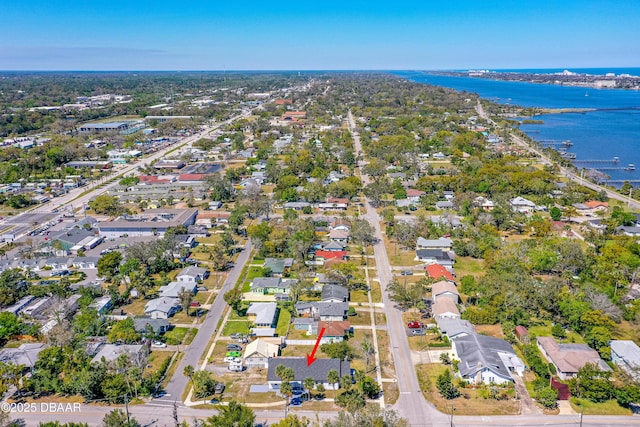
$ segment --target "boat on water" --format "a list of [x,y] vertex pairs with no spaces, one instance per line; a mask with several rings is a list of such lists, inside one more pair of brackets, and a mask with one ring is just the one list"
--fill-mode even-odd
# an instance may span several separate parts
[[636,169],[634,164],[628,164],[627,167],[624,168],[625,171],[635,171],[635,169]]

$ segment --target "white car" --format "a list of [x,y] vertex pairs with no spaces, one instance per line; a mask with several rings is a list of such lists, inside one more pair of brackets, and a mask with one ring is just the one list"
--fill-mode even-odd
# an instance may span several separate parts
[[167,344],[162,342],[156,341],[154,342],[152,342],[151,347],[154,348],[166,348],[167,346]]
[[223,359],[224,363],[240,363],[241,361],[241,359],[236,357],[226,357]]

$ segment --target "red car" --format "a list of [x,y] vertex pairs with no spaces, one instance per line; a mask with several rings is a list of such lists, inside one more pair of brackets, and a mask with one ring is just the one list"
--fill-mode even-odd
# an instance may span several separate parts
[[412,321],[407,324],[407,327],[413,329],[417,329],[422,328],[422,323],[416,321]]

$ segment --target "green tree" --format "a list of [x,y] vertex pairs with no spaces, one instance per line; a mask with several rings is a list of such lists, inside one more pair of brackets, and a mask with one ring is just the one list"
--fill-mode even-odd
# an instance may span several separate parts
[[585,340],[588,345],[597,351],[603,359],[608,360],[611,358],[611,349],[609,344],[611,340],[612,336],[610,330],[603,326],[593,326],[585,335]]
[[546,386],[539,389],[534,392],[534,397],[539,404],[548,409],[555,409],[557,406],[558,391],[550,386]]
[[359,389],[354,388],[343,392],[338,395],[335,400],[336,405],[346,409],[350,413],[355,413],[364,407],[366,402],[364,395]]
[[441,396],[448,400],[458,397],[460,393],[456,386],[453,383],[451,373],[449,369],[447,369],[437,376],[436,386]]
[[136,332],[134,322],[132,318],[128,318],[123,320],[117,321],[112,327],[107,337],[108,341],[112,343],[122,343],[131,344],[136,343],[140,341],[141,337],[140,333]]
[[120,264],[122,260],[122,255],[119,251],[115,251],[101,256],[97,263],[97,269],[99,275],[104,277],[108,280],[110,280],[118,273]]
[[203,425],[203,427],[254,427],[255,415],[251,409],[233,400],[226,406],[220,406],[217,408],[218,414],[207,419]]
[[119,214],[122,212],[122,208],[118,199],[114,196],[104,194],[97,197],[89,202],[89,207],[97,213],[100,214],[104,214],[114,216]]
[[551,218],[555,221],[559,221],[562,217],[562,212],[558,207],[554,206],[549,210],[549,211]]
[[223,297],[226,303],[238,314],[242,305],[242,292],[239,288],[235,288],[226,292]]
[[337,370],[332,369],[327,372],[327,380],[329,383],[334,385],[339,383],[340,378],[339,374]]
[[105,415],[102,421],[102,427],[140,427],[140,425],[135,418],[126,415],[121,409],[115,409]]
[[382,390],[379,384],[372,378],[366,375],[363,380],[359,384],[360,388],[367,398],[374,399],[378,398]]
[[331,358],[336,358],[342,360],[351,360],[355,357],[355,353],[353,349],[347,341],[340,341],[338,342],[334,342],[323,344],[320,347],[321,350]]
[[312,425],[309,419],[305,417],[300,418],[296,415],[292,414],[288,414],[285,418],[274,424],[270,424],[271,427],[307,427]]
[[593,402],[602,402],[611,399],[615,393],[615,386],[610,382],[611,372],[600,371],[596,365],[592,363],[588,363],[584,367],[580,368],[575,378],[571,379],[569,384],[570,386],[571,394],[577,397],[584,398]]
[[179,300],[183,310],[184,310],[188,317],[189,313],[189,308],[194,298],[193,292],[189,289],[186,289],[186,288],[181,290],[178,294],[178,300]]
[[194,372],[191,376],[192,384],[193,382],[194,396],[197,398],[205,398],[214,394],[217,382],[212,377],[210,372],[202,370]]

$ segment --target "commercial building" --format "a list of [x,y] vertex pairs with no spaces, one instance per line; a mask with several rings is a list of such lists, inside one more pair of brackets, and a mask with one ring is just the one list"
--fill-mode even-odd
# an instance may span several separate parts
[[136,215],[127,215],[119,217],[112,221],[108,221],[99,223],[98,227],[100,235],[106,238],[117,238],[125,235],[130,236],[162,236],[166,232],[168,228],[180,226],[188,226],[194,224],[198,211],[195,207],[188,209],[152,209]]

